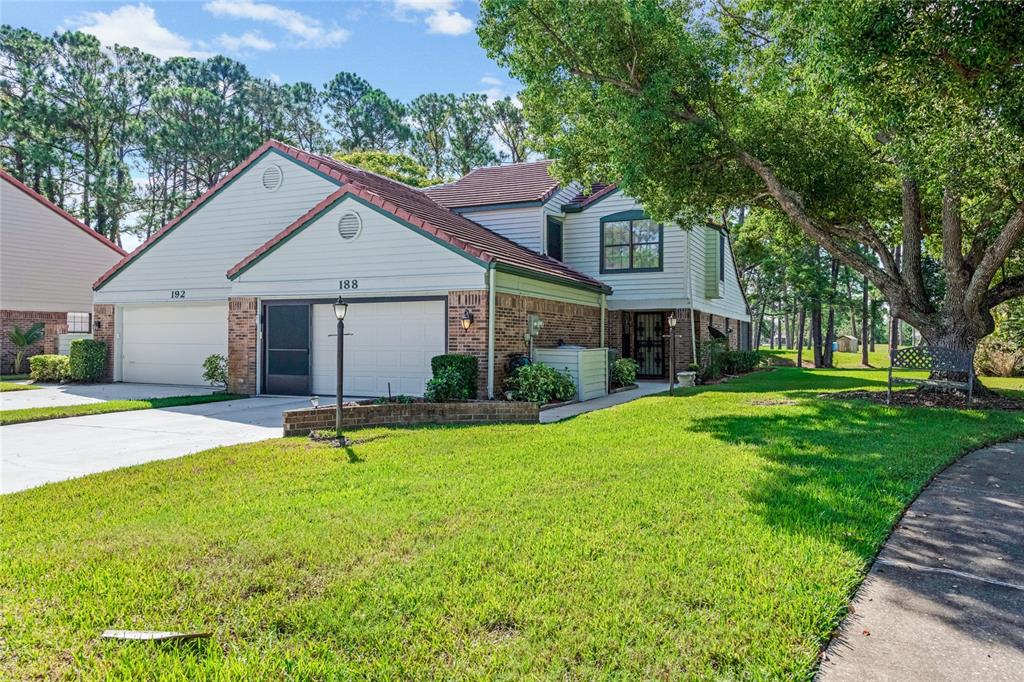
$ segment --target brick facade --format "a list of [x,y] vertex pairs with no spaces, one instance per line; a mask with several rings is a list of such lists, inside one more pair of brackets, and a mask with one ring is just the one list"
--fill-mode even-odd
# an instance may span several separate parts
[[[691,338],[695,337],[697,344],[697,357],[699,362],[701,344],[711,338],[709,326],[728,335],[730,349],[739,349],[741,324],[739,320],[729,318],[696,310],[696,323],[692,336],[690,324],[690,308],[674,310],[678,321],[675,330],[675,371],[685,370],[693,361]],[[655,312],[653,311],[618,311],[608,311],[606,321],[607,347],[619,350],[623,357],[635,357],[635,334],[634,315],[638,312]],[[666,318],[671,311],[660,311]],[[666,354],[670,344],[666,341]],[[668,367],[666,362],[665,374],[667,377]],[[668,329],[667,322],[662,328]]]
[[115,342],[115,306],[110,304],[96,304],[93,309],[93,339],[106,343],[106,367],[103,382],[113,382]]
[[[487,370],[488,294],[487,290],[469,290],[467,291],[451,291],[448,295],[447,324],[448,338],[448,353],[475,355],[478,359],[478,377],[477,398],[486,398]],[[474,320],[468,331],[462,327],[462,318],[467,308],[472,313]]]
[[256,377],[257,373],[258,323],[259,307],[256,297],[233,297],[229,299],[228,312],[228,391],[243,395],[253,395],[257,393]]
[[[539,423],[539,406],[533,402],[483,401],[420,403],[346,406],[342,411],[342,429],[390,426],[406,426],[428,424]],[[310,431],[334,429],[336,425],[336,411],[334,407],[321,407],[285,411],[283,417],[284,436],[307,435]]]
[[23,373],[28,372],[28,360],[31,356],[39,354],[54,354],[58,352],[58,336],[67,332],[67,312],[50,312],[2,310],[0,315],[0,373],[12,374],[14,361],[17,350],[10,340],[9,335],[15,325],[25,330],[38,322],[44,323],[44,336],[39,342],[29,347],[24,357],[22,368]]

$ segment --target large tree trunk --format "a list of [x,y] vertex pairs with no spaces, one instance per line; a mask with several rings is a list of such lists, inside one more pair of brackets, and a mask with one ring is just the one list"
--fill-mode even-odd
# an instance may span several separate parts
[[869,317],[869,284],[866,276],[863,281],[863,286],[861,308],[861,348],[862,364],[869,367],[869,334],[870,330]]
[[830,287],[830,300],[828,308],[827,329],[824,345],[824,367],[834,367],[833,356],[834,353],[833,346],[835,339],[835,311],[833,301],[835,294],[838,279],[839,261],[832,257],[831,262]]
[[811,314],[811,336],[813,351],[813,361],[814,367],[818,368],[823,367],[824,360],[823,356],[821,328],[822,318],[822,310],[820,300],[816,300],[812,303]]
[[799,332],[797,348],[797,366],[802,368],[803,359],[804,339],[805,331],[806,311],[805,307],[801,305],[799,316]]

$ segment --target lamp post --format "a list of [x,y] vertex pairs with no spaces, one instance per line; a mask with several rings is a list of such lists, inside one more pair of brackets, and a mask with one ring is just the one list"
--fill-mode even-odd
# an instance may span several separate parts
[[674,366],[675,353],[674,348],[674,330],[677,324],[677,319],[673,310],[668,317],[670,347],[669,360],[669,395],[673,395],[675,377]]
[[336,393],[337,397],[336,402],[336,428],[339,444],[343,444],[342,425],[343,381],[343,359],[344,337],[344,319],[347,312],[348,304],[343,301],[340,296],[333,305],[337,321],[337,380]]

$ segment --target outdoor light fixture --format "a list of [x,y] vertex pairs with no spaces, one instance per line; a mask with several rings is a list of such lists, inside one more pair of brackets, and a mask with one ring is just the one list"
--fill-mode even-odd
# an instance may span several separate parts
[[319,406],[319,397],[317,396],[312,396],[310,399],[311,404],[313,408],[318,408]]
[[347,311],[348,304],[342,300],[343,299],[339,296],[336,302],[333,304],[334,312],[338,321],[343,321],[346,315]]
[[670,328],[674,329],[677,324],[677,319],[673,311],[668,318],[668,324]]
[[469,330],[472,325],[474,321],[474,316],[472,312],[469,308],[466,308],[461,318],[462,326],[464,330]]
[[677,319],[673,310],[667,318],[669,329],[669,395],[672,397],[675,380],[675,351],[674,330],[677,324]]

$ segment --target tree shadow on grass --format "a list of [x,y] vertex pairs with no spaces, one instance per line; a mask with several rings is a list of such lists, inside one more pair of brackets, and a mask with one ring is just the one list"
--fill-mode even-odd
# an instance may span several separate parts
[[[996,420],[1012,419],[1009,415],[944,409],[893,409],[860,401],[818,400],[791,406],[768,405],[753,413],[724,415],[695,420],[693,430],[707,433],[726,443],[751,445],[764,464],[743,494],[753,510],[765,523],[781,532],[841,546],[869,564],[915,495],[964,449],[1006,436],[1006,428],[997,428]],[[988,615],[989,636],[1015,647],[1024,647],[1024,632],[1020,628],[1019,600],[977,598],[974,608]],[[922,597],[914,601],[920,612],[962,630],[967,637],[978,637],[978,630],[970,627],[962,612],[942,608],[933,582],[910,579],[901,586]],[[963,545],[958,558],[968,559],[972,551],[982,559],[980,551]],[[1019,421],[1020,431],[1024,431],[1024,420]]]
[[815,395],[821,391],[863,389],[884,389],[887,385],[887,379],[876,370],[868,369],[804,370],[794,368],[774,368],[774,369],[741,376],[726,382],[686,389],[682,393],[683,397],[712,392],[737,393],[780,393],[790,397],[801,397]]

